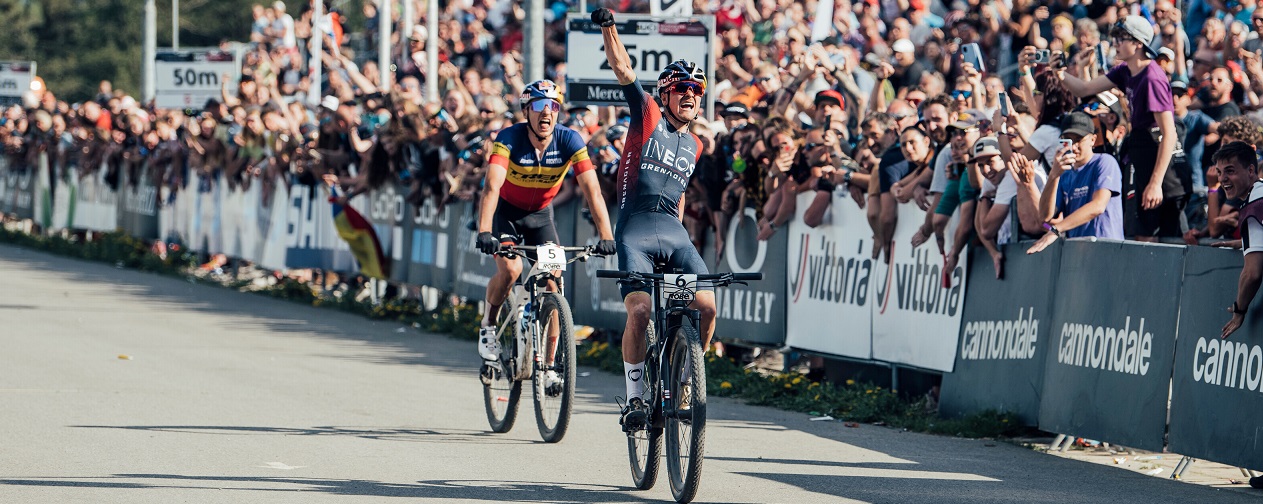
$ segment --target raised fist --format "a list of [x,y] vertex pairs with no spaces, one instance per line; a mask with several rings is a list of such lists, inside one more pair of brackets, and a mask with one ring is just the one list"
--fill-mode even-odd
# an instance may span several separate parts
[[602,27],[612,27],[615,23],[613,14],[608,8],[600,8],[591,13],[591,21]]

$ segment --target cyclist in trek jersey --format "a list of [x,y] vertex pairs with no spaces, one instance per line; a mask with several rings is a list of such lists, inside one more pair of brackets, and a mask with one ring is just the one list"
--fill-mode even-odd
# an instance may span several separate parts
[[[558,192],[568,171],[572,169],[587,202],[600,239],[594,252],[599,255],[612,255],[615,251],[605,200],[601,194],[597,175],[583,140],[574,130],[556,124],[562,96],[554,82],[542,79],[526,86],[519,99],[519,103],[526,116],[526,121],[506,128],[499,132],[492,147],[479,211],[477,246],[483,253],[494,254],[503,245],[540,245],[546,242],[559,243],[551,202]],[[520,259],[496,256],[496,272],[487,285],[486,300],[487,306],[479,336],[479,352],[484,360],[494,361],[501,352],[494,325],[497,313],[524,267]],[[557,334],[550,334],[549,349],[554,348]],[[549,378],[556,379],[551,370]]]
[[[608,61],[624,91],[632,117],[616,182],[619,212],[616,236],[619,270],[652,274],[655,260],[666,262],[668,272],[677,269],[690,274],[707,274],[707,268],[681,221],[686,188],[702,151],[700,140],[687,127],[701,110],[701,101],[706,89],[706,73],[695,64],[681,60],[670,63],[659,76],[656,94],[664,105],[660,106],[639,85],[629,57],[619,38],[611,11],[602,7],[591,15],[592,21],[601,27]],[[627,399],[620,421],[626,431],[646,422],[645,406],[642,399],[645,387],[642,379],[647,341],[646,330],[653,312],[652,299],[647,287],[624,283],[620,287],[628,314],[622,345]],[[701,290],[691,306],[700,312],[702,344],[706,349],[714,332],[715,302],[713,290]],[[686,405],[692,392],[686,389],[679,392]]]

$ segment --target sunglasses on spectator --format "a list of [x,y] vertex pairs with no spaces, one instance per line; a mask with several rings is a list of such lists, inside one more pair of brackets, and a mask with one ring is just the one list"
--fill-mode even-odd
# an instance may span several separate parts
[[810,150],[824,145],[823,143],[819,143],[811,142],[812,143],[807,143],[803,146],[803,150]]
[[954,99],[969,99],[972,95],[972,91],[954,90],[951,93],[951,97]]
[[559,112],[561,107],[560,103],[552,100],[537,100],[530,103],[529,106],[531,110],[537,113],[541,113],[547,110],[554,112]]
[[678,82],[674,84],[669,88],[671,92],[679,94],[691,93],[692,95],[701,96],[705,91],[705,87],[700,83],[688,81],[690,82]]
[[482,114],[494,114],[495,112],[494,110],[488,109],[481,109],[478,111]]

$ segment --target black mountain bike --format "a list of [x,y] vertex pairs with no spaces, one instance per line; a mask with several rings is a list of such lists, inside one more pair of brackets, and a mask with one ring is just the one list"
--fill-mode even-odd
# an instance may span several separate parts
[[633,480],[637,488],[644,490],[652,488],[656,481],[662,449],[662,434],[666,429],[667,467],[673,496],[678,503],[690,502],[695,496],[699,485],[704,452],[706,409],[706,388],[704,354],[699,335],[700,313],[689,306],[694,299],[699,286],[723,287],[763,278],[761,273],[677,274],[650,274],[604,270],[598,270],[597,277],[612,278],[653,287],[654,316],[646,330],[648,343],[645,364],[645,390],[643,399],[649,410],[647,425],[627,432],[629,456]]
[[[523,380],[532,380],[537,425],[544,442],[553,443],[562,440],[568,428],[575,391],[576,367],[575,340],[571,310],[564,296],[562,278],[553,272],[566,269],[567,264],[586,259],[592,253],[593,247],[564,247],[548,243],[538,246],[503,246],[497,254],[509,257],[526,256],[535,252],[530,270],[516,282],[496,317],[497,336],[502,350],[498,360],[490,364],[484,362],[479,374],[484,387],[484,401],[488,420],[493,432],[502,433],[510,431],[515,423]],[[548,348],[550,336],[556,333],[555,349]],[[556,292],[547,291],[550,283],[556,283]],[[568,259],[566,252],[578,252]],[[552,364],[547,364],[551,354]]]

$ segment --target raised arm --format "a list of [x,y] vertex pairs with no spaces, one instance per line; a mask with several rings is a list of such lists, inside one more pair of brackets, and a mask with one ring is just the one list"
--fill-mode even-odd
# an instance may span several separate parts
[[604,43],[604,48],[608,61],[616,76],[620,85],[626,85],[636,82],[636,75],[629,56],[618,35],[613,14],[608,8],[600,8],[592,13],[591,18],[593,22],[601,26]]

